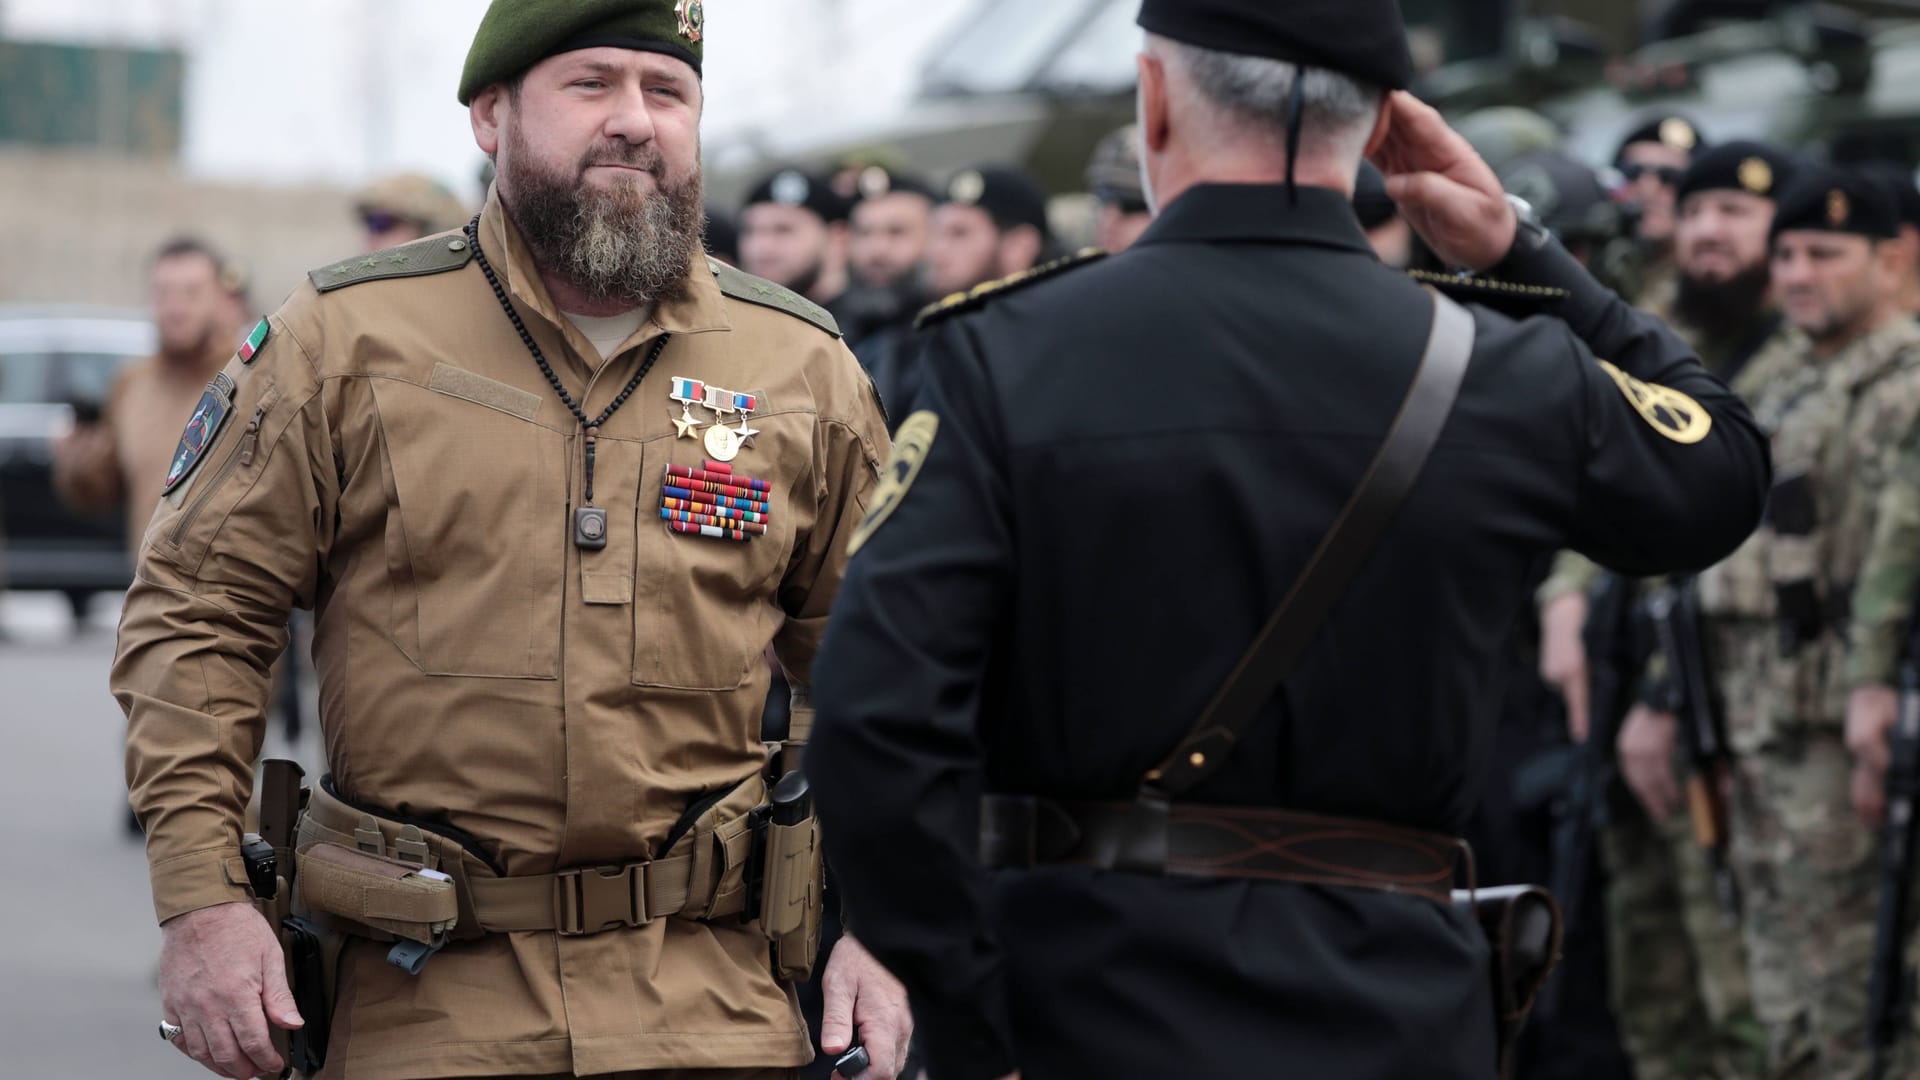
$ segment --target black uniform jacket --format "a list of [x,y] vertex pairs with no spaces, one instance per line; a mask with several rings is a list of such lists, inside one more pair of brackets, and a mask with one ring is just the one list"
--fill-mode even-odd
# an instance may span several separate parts
[[[936,1080],[994,1077],[1017,1066],[1032,1078],[1206,1076],[1372,1078],[1491,1077],[1494,1057],[1482,938],[1466,920],[1423,897],[1288,883],[1166,878],[1061,867],[985,873],[974,859],[980,791],[1123,799],[1180,739],[1281,599],[1376,452],[1415,372],[1432,321],[1430,295],[1374,258],[1342,194],[1303,188],[1296,207],[1278,186],[1202,186],[1180,196],[1130,251],[1006,293],[930,328],[919,406],[939,421],[917,478],[852,560],[814,676],[818,723],[807,761],[854,932],[909,985]],[[1224,769],[1190,796],[1194,802],[1272,805],[1458,833],[1479,797],[1509,638],[1544,560],[1567,546],[1630,573],[1701,568],[1732,550],[1758,523],[1770,477],[1766,444],[1742,404],[1664,326],[1618,301],[1554,243],[1520,245],[1495,274],[1572,291],[1553,317],[1514,318],[1475,307],[1478,339],[1458,404],[1420,481],[1291,678]],[[1687,395],[1712,421],[1704,439],[1676,442],[1674,414],[1641,411],[1628,395],[1662,397],[1633,378]]]

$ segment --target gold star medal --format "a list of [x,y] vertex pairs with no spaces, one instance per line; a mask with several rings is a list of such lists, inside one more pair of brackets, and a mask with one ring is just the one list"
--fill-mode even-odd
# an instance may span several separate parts
[[678,18],[678,33],[692,43],[702,41],[704,29],[704,12],[701,0],[677,0],[675,11]]
[[690,405],[704,403],[706,387],[700,381],[683,377],[673,377],[670,382],[670,399],[683,405],[681,417],[671,420],[676,428],[676,438],[694,438],[693,433],[702,423],[690,413]]

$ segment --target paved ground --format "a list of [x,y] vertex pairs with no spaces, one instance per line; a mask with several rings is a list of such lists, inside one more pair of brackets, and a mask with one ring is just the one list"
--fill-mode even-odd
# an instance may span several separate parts
[[154,1029],[160,1017],[154,977],[158,945],[141,847],[126,831],[120,745],[124,721],[106,689],[116,610],[104,599],[77,632],[59,596],[3,592],[0,596],[0,811],[0,1028],[0,1074],[10,1077],[85,1080],[132,1077],[181,1080],[211,1075],[160,1041]]

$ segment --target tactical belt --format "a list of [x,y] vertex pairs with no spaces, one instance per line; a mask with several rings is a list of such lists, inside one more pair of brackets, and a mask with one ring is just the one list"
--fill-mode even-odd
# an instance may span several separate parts
[[[744,895],[738,890],[713,904],[719,873],[709,845],[689,844],[690,853],[620,865],[577,868],[546,874],[491,878],[472,871],[452,874],[462,886],[461,922],[485,932],[555,931],[564,936],[592,934],[611,929],[642,926],[660,918],[685,913],[707,920],[744,911]],[[314,788],[301,829],[302,840],[321,840],[376,854],[421,862],[426,858],[410,859],[404,844],[386,842],[375,816],[357,810],[320,788]],[[459,851],[456,842],[438,836],[442,850]]]
[[1065,802],[1026,796],[990,795],[982,800],[980,858],[990,868],[1025,868],[1049,863],[1178,876],[1275,880],[1410,893],[1451,904],[1452,887],[1463,859],[1471,882],[1471,853],[1463,842],[1446,836],[1371,822],[1267,808],[1136,802]]

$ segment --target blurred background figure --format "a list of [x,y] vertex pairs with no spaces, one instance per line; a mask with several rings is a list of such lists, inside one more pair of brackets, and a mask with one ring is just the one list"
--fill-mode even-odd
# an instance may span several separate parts
[[1632,296],[1638,287],[1639,270],[1630,214],[1614,200],[1595,169],[1554,148],[1524,152],[1496,169],[1507,192],[1526,200],[1566,247],[1604,283],[1623,295]]
[[[852,282],[838,315],[847,341],[871,372],[875,368],[864,347],[882,336],[890,340],[909,330],[915,314],[929,300],[921,273],[929,235],[933,203],[932,189],[918,177],[881,165],[867,165],[855,177],[848,254]],[[875,350],[891,347],[884,341]]]
[[1675,282],[1671,257],[1672,241],[1676,223],[1677,187],[1696,154],[1706,149],[1703,135],[1691,119],[1676,113],[1662,113],[1646,118],[1621,140],[1612,161],[1626,183],[1626,199],[1638,216],[1638,237],[1643,247],[1644,280],[1637,304],[1650,308],[1665,307]]
[[1892,162],[1878,161],[1859,166],[1860,170],[1881,184],[1895,199],[1899,215],[1899,236],[1896,242],[1903,254],[1902,261],[1903,270],[1897,288],[1900,308],[1920,318],[1920,187],[1916,183],[1916,170]]
[[225,319],[230,343],[236,347],[247,338],[263,313],[256,309],[251,271],[247,263],[229,256],[222,262],[218,282],[226,302]]
[[796,167],[783,167],[761,178],[744,200],[739,217],[740,268],[798,293],[838,316],[850,281],[846,264],[849,202],[834,192],[825,178]]
[[364,231],[363,249],[370,252],[406,243],[430,235],[459,228],[471,218],[472,212],[456,195],[439,182],[425,175],[410,172],[386,175],[364,188],[354,198],[354,208]]
[[233,352],[234,297],[230,288],[222,285],[222,258],[201,240],[185,237],[164,244],[152,260],[150,298],[158,340],[157,354],[122,370],[98,422],[79,424],[54,450],[55,489],[71,507],[87,510],[127,509],[128,551],[136,549],[152,509],[157,502],[184,425],[208,382]]
[[1097,202],[1094,244],[1106,251],[1116,253],[1129,248],[1151,223],[1152,217],[1145,195],[1140,163],[1138,126],[1131,124],[1106,135],[1096,147],[1086,171],[1086,186]]
[[1029,269],[1041,261],[1050,244],[1046,192],[1029,176],[1017,167],[988,164],[962,170],[951,178],[933,215],[933,229],[928,248],[928,284],[935,295],[944,296]]

